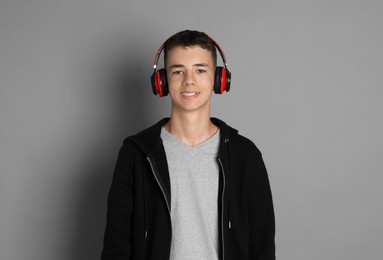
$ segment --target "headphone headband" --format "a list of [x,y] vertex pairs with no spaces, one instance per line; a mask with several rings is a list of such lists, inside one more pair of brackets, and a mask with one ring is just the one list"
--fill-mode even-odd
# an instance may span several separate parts
[[[168,40],[168,38],[166,41],[162,43],[162,44],[156,53],[156,54],[153,61],[153,67],[154,71],[156,71],[158,62],[160,57],[161,52],[165,49],[166,44]],[[225,68],[227,69],[227,64],[224,52],[223,51],[219,44],[212,38],[209,36],[208,36],[209,38],[213,43],[216,48],[220,54],[221,57]]]
[[156,54],[154,58],[153,65],[153,69],[156,70],[156,69],[160,55],[163,49],[164,49],[167,42],[167,39],[160,47],[156,53]]

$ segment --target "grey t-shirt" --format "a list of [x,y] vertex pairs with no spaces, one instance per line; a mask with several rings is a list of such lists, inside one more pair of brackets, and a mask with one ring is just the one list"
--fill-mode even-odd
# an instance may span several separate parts
[[219,144],[219,131],[207,140],[193,147],[186,144],[181,141],[162,128],[161,137],[163,141],[168,163],[169,169],[171,189],[171,209],[172,231],[171,260],[218,260],[218,192],[219,170],[217,159]]

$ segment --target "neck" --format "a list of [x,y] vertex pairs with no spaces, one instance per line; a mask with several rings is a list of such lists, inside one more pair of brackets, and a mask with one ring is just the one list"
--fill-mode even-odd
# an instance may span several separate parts
[[193,146],[197,145],[208,139],[215,134],[218,129],[210,120],[210,115],[208,114],[202,117],[199,115],[192,114],[185,116],[179,116],[176,114],[172,114],[170,119],[164,127],[167,131],[176,137],[183,142],[188,145]]

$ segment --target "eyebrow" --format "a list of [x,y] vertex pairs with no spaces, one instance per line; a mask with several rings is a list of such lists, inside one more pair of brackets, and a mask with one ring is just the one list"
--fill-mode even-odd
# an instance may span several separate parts
[[[197,63],[192,66],[194,67],[206,67],[210,66],[206,63]],[[185,66],[181,64],[175,64],[169,67],[171,68],[168,69],[179,68],[184,68]]]

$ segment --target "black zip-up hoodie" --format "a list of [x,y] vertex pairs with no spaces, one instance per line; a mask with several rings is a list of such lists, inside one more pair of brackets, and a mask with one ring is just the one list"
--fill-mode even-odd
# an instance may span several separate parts
[[[169,260],[172,233],[172,228],[170,214],[171,206],[170,181],[165,151],[160,136],[161,128],[170,119],[166,118],[156,124],[133,136],[126,138],[119,152],[111,187],[108,198],[107,221],[101,260]],[[230,127],[218,119],[212,117],[211,121],[220,128],[220,143],[217,161],[220,167],[219,194],[217,199],[219,216],[220,260],[245,260],[249,259],[266,260],[275,260],[275,222],[271,191],[266,169],[260,152],[250,140],[238,134],[238,131]]]

